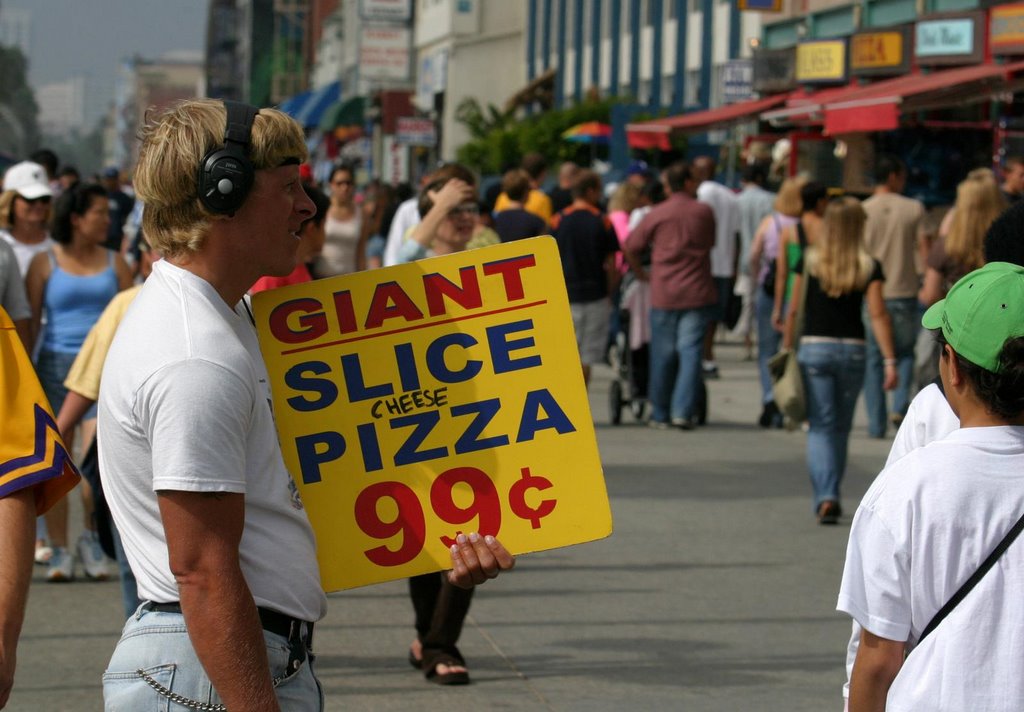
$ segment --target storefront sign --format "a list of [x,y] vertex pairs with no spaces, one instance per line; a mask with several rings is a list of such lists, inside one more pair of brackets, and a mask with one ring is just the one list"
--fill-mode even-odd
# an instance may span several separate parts
[[419,60],[419,68],[416,79],[417,84],[416,91],[416,103],[422,110],[433,110],[435,94],[446,92],[448,55],[447,49],[442,49],[423,54]]
[[898,74],[909,72],[910,60],[910,41],[909,27],[896,30],[856,34],[851,38],[850,53],[850,68],[851,74],[859,76]]
[[254,314],[270,381],[275,419],[283,455],[316,534],[323,586],[328,592],[450,568],[449,546],[459,532],[497,536],[513,554],[544,550],[603,538],[611,533],[612,520],[593,423],[579,359],[558,248],[552,237],[541,237],[261,292],[253,298]]
[[376,80],[389,79],[404,81],[409,80],[411,31],[406,27],[364,26],[360,36],[359,52],[360,62],[359,70],[363,78]]
[[412,16],[412,0],[360,0],[361,19],[365,21],[375,21],[405,23],[409,22]]
[[722,99],[724,103],[730,103],[747,100],[753,97],[753,65],[751,59],[737,59],[725,63],[722,67],[721,79]]
[[398,117],[397,122],[397,132],[395,136],[396,141],[400,144],[432,147],[436,145],[437,141],[436,131],[434,122],[430,119],[407,117]]
[[1024,3],[993,7],[990,11],[990,46],[993,55],[1017,55],[1024,54]]
[[984,14],[978,14],[920,21],[915,25],[915,55],[920,65],[935,65],[968,64],[981,61],[984,42],[982,35]]
[[758,49],[753,51],[753,62],[752,79],[754,91],[763,94],[769,94],[783,92],[793,89],[796,85],[795,72],[796,56],[794,47],[783,49]]
[[796,81],[801,84],[840,83],[846,81],[847,77],[846,56],[846,40],[826,40],[801,43],[797,46],[796,55]]
[[736,0],[738,9],[741,11],[780,12],[782,11],[782,0]]

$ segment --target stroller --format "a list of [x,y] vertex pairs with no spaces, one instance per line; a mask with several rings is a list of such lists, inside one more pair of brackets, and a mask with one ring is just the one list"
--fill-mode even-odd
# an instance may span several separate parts
[[628,406],[635,420],[642,423],[647,403],[647,373],[649,361],[649,344],[642,337],[639,320],[646,320],[648,311],[645,294],[646,287],[635,278],[632,273],[627,273],[623,281],[621,294],[622,298],[618,304],[617,325],[608,350],[608,361],[615,376],[608,389],[608,411],[613,426],[623,422],[623,410]]
[[[649,286],[638,279],[629,271],[623,279],[618,313],[618,325],[609,348],[609,362],[616,376],[609,387],[609,409],[611,425],[621,425],[623,410],[628,407],[636,421],[642,422],[646,416],[650,357],[649,352],[649,317],[650,309]],[[706,386],[702,377],[696,399],[694,417],[698,425],[706,424],[708,411]]]

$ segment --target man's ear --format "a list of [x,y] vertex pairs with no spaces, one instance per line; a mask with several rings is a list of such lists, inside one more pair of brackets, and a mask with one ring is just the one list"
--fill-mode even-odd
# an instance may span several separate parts
[[946,361],[949,384],[955,388],[959,386],[964,382],[964,374],[956,353],[948,343],[943,345],[943,357]]

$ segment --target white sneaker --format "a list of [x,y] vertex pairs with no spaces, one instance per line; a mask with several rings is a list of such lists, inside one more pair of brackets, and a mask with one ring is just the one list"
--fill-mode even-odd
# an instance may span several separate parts
[[52,547],[45,543],[45,541],[39,540],[36,545],[34,556],[35,563],[41,565],[45,565],[49,563],[53,556],[54,551]]
[[46,576],[47,580],[51,582],[67,582],[73,580],[73,559],[71,554],[66,547],[53,547],[52,555],[50,559]]
[[93,580],[108,580],[111,576],[108,560],[103,551],[96,532],[85,531],[80,537],[76,547],[78,557],[87,576]]

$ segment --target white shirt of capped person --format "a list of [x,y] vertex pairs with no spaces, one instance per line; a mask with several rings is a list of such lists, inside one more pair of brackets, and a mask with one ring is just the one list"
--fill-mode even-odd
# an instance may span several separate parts
[[907,641],[911,651],[889,690],[886,710],[896,712],[927,709],[931,712],[996,711],[1020,710],[1024,694],[1024,676],[1021,672],[1024,649],[1024,548],[1018,539],[972,591],[919,647],[914,648],[924,628],[1002,539],[1024,511],[1024,426],[962,428],[906,455],[885,469],[870,487],[854,517],[837,608],[876,636],[896,641]]
[[99,403],[99,456],[105,491],[142,599],[163,602],[179,600],[178,589],[168,563],[167,547],[156,494],[158,490],[240,493],[245,494],[245,524],[239,547],[240,565],[256,604],[306,621],[318,621],[326,612],[326,599],[320,584],[314,536],[296,489],[284,465],[273,420],[268,378],[253,325],[243,303],[231,309],[207,281],[164,260],[159,261],[120,325],[105,364]]

